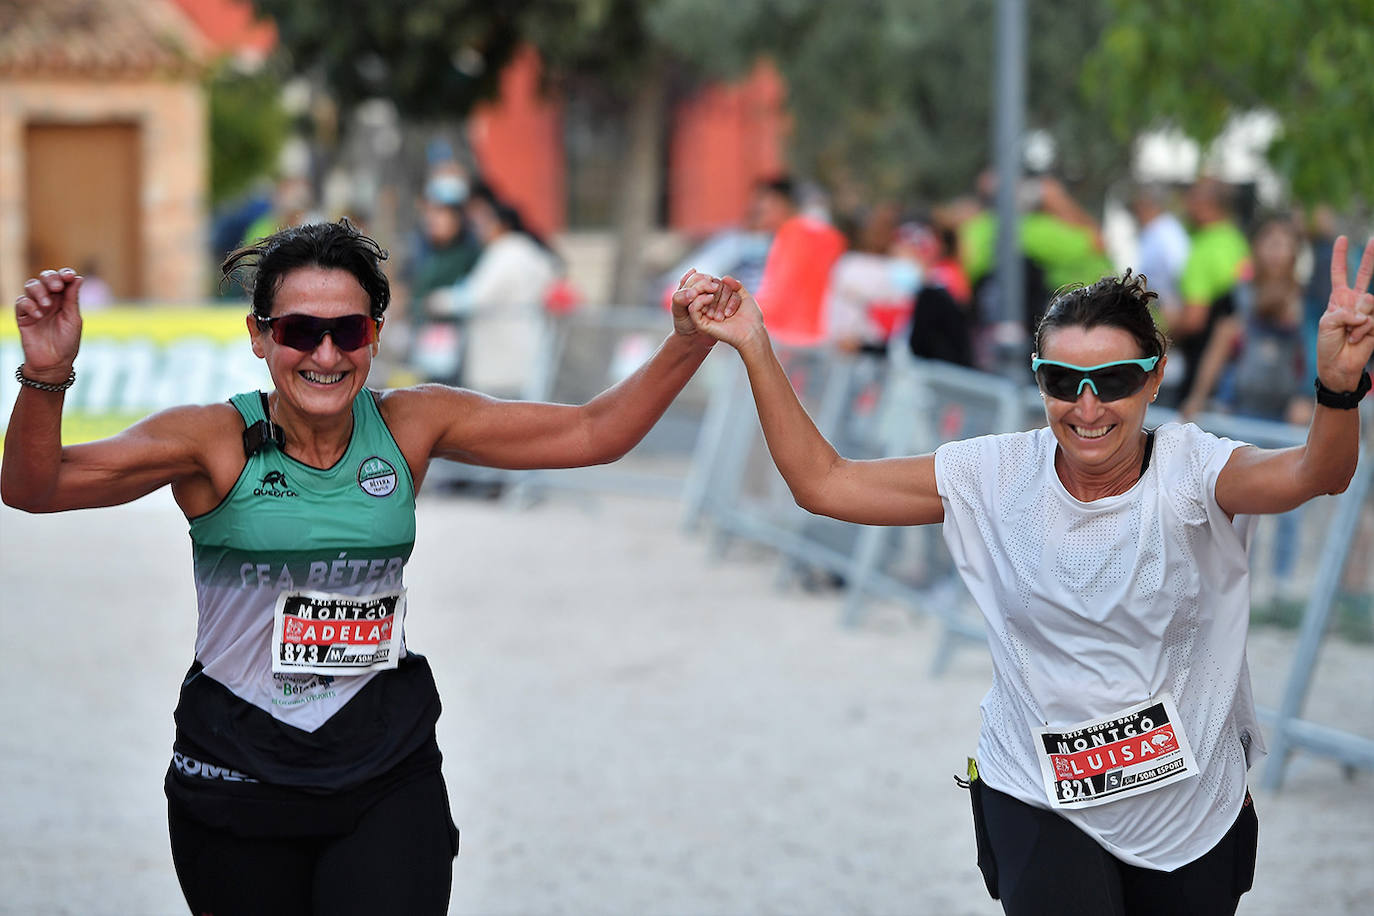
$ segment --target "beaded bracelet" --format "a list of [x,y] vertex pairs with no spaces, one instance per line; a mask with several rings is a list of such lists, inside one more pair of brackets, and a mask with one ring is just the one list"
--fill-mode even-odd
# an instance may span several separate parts
[[47,383],[28,378],[22,373],[23,363],[15,369],[15,378],[22,385],[43,391],[52,392],[61,392],[67,390],[74,384],[76,377],[74,368],[64,383]]

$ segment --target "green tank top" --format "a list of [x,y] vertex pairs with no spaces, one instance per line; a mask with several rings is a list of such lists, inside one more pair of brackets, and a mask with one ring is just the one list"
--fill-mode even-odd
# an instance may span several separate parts
[[[385,424],[371,392],[365,389],[353,400],[353,432],[343,455],[331,468],[319,469],[300,462],[273,445],[249,455],[238,480],[220,506],[190,522],[198,606],[196,658],[206,675],[277,720],[309,732],[318,729],[383,671],[352,672],[340,669],[341,677],[284,674],[273,670],[273,658],[281,649],[274,634],[274,615],[281,595],[322,594],[367,599],[404,592],[403,572],[413,548],[415,532],[415,491],[407,463]],[[230,399],[249,427],[264,417],[262,395],[253,391]],[[401,631],[392,651],[395,659],[405,660],[403,617],[397,616]],[[327,631],[344,638],[356,630],[336,627]]]
[[[264,573],[270,572],[273,586],[304,588],[334,588],[387,577],[398,586],[401,567],[413,548],[415,529],[415,492],[408,465],[385,424],[371,392],[365,389],[352,403],[354,429],[344,455],[328,470],[311,467],[270,446],[249,457],[237,482],[218,507],[190,522],[198,583],[250,585],[247,563],[252,565],[252,580],[261,586]],[[237,394],[230,400],[249,426],[265,418],[259,392]]]

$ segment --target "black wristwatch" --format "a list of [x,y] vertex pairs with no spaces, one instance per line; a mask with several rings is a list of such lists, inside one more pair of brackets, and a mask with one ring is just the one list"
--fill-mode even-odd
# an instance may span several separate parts
[[1315,381],[1316,400],[1318,404],[1326,407],[1340,409],[1354,409],[1371,389],[1371,377],[1369,372],[1365,370],[1355,390],[1347,392],[1337,392],[1327,388],[1323,385],[1319,377]]

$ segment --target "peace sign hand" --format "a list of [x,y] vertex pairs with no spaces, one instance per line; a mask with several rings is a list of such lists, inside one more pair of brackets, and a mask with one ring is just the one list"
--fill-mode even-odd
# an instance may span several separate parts
[[1369,289],[1374,272],[1374,238],[1369,241],[1363,253],[1353,287],[1347,284],[1347,261],[1348,239],[1341,235],[1334,243],[1331,266],[1332,290],[1327,308],[1319,322],[1317,340],[1317,375],[1325,387],[1336,392],[1354,391],[1374,350],[1374,298]]
[[78,295],[82,280],[70,267],[59,270],[46,270],[25,283],[25,293],[16,299],[15,310],[24,356],[23,375],[35,381],[59,383],[67,380],[79,348],[82,324],[78,303]]

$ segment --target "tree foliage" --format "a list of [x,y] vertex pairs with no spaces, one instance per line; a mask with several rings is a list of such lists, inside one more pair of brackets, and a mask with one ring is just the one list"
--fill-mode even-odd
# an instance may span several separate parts
[[[804,0],[679,0],[662,4],[653,19],[685,54],[725,75],[739,71],[759,53],[770,55],[786,79],[795,129],[789,148],[797,171],[863,198],[941,199],[970,191],[977,173],[991,163],[996,0],[857,0],[844,4]],[[1078,76],[1082,59],[1098,43],[1109,13],[1102,0],[1072,3],[1028,2],[1027,129],[1045,132],[1055,143],[1055,170],[1087,197],[1097,197],[1129,168],[1126,143],[1103,128],[1099,111],[1085,102]]]
[[275,20],[281,41],[298,72],[317,74],[344,108],[378,95],[391,99],[404,116],[424,119],[465,117],[477,103],[493,97],[499,88],[499,73],[522,42],[537,47],[554,80],[576,76],[595,80],[611,92],[626,96],[645,67],[671,56],[671,50],[659,46],[649,28],[649,14],[657,4],[649,0],[412,0],[399,4],[378,3],[373,0],[334,0],[326,5],[295,0],[253,0],[259,11]]
[[1281,120],[1281,133],[1268,151],[1268,159],[1300,201],[1348,204],[1357,198],[1368,204],[1374,200],[1374,6],[1374,0],[1269,0],[1262,4],[1193,2],[1189,0],[1113,0],[1113,21],[1084,72],[1084,88],[1109,109],[1116,136],[1128,137],[1150,127],[1173,126],[1203,143],[1214,140],[1234,113],[1268,109]]
[[332,0],[326,3],[303,3],[298,0],[253,0],[258,11],[275,22],[281,46],[288,51],[294,71],[317,77],[345,109],[371,98],[383,96],[392,100],[405,117],[428,119],[461,118],[478,102],[495,94],[501,69],[507,63],[520,41],[520,18],[537,4],[523,0],[431,0],[393,4],[364,0]]
[[269,69],[244,74],[227,65],[222,65],[209,75],[207,82],[209,108],[211,201],[217,204],[243,191],[255,180],[271,172],[288,132],[290,120],[280,103],[281,83]]

